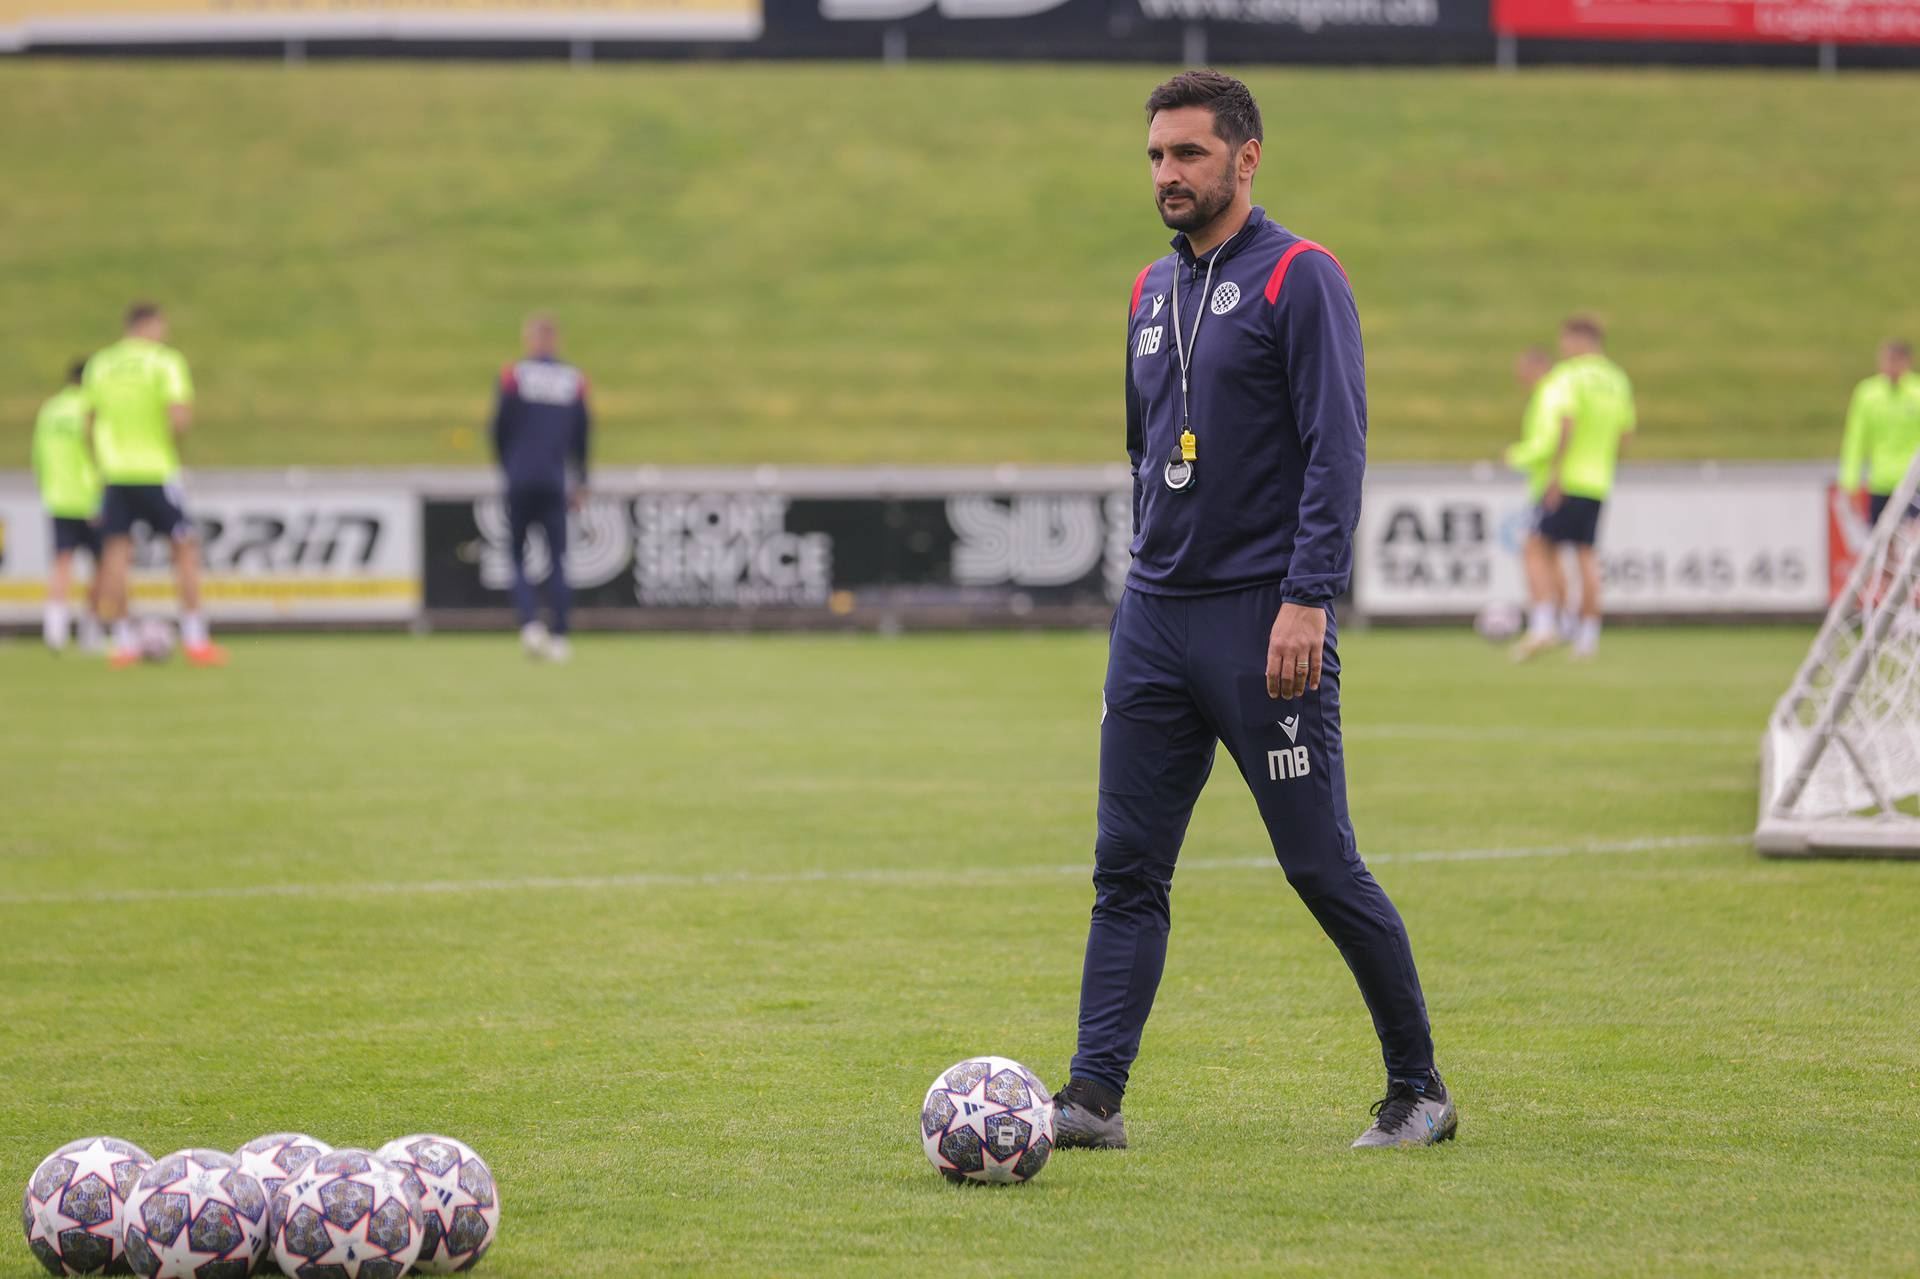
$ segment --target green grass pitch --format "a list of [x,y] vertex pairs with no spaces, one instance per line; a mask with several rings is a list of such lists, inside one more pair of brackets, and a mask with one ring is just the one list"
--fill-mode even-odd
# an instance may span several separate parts
[[[0,118],[33,124],[1,131],[0,463],[24,466],[30,416],[73,356],[112,338],[122,306],[139,294],[169,301],[203,396],[188,464],[482,462],[489,388],[529,308],[557,307],[597,391],[601,458],[624,463],[1105,461],[1120,457],[1123,299],[1141,264],[1167,250],[1150,197],[1141,102],[1167,68],[926,65],[525,66],[71,63],[33,59],[0,63]],[[1375,459],[1487,459],[1518,432],[1511,357],[1577,307],[1602,312],[1641,398],[1641,458],[1803,458],[1835,455],[1848,394],[1886,335],[1920,336],[1909,258],[1920,188],[1898,121],[1920,119],[1920,82],[1910,75],[1579,71],[1314,71],[1248,70],[1270,137],[1255,195],[1291,227],[1334,248],[1353,277],[1367,334]]]
[[[570,668],[529,667],[508,638],[237,638],[230,670],[107,669],[17,641],[1,644],[0,1184],[17,1192],[36,1160],[63,1140],[104,1130],[161,1152],[297,1126],[341,1145],[442,1128],[490,1156],[504,1191],[504,1235],[482,1272],[500,1276],[755,1273],[1482,1275],[1911,1275],[1920,1265],[1914,1205],[1919,866],[1766,863],[1750,851],[1757,730],[1808,639],[1802,629],[1614,633],[1597,665],[1510,667],[1496,650],[1459,633],[1354,633],[1344,651],[1353,808],[1363,848],[1408,921],[1464,1128],[1456,1144],[1367,1156],[1347,1149],[1383,1083],[1376,1044],[1349,975],[1273,865],[1241,783],[1223,768],[1201,803],[1177,880],[1171,961],[1128,1106],[1133,1150],[1061,1153],[1031,1186],[950,1188],[925,1164],[914,1123],[922,1090],[950,1061],[986,1050],[1019,1057],[1057,1087],[1070,1053],[1087,906],[1102,637],[584,638]],[[18,1239],[0,1252],[3,1279],[38,1273]]]

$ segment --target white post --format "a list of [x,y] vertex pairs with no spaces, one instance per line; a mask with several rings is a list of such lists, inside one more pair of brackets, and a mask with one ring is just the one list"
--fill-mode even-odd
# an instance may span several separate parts
[[882,53],[883,64],[893,66],[902,65],[907,61],[908,53],[907,35],[904,29],[896,26],[887,28],[883,34]]
[[1208,46],[1207,33],[1203,24],[1193,23],[1184,28],[1182,59],[1184,65],[1190,68],[1205,67],[1208,63]]
[[1837,44],[1831,41],[1821,42],[1819,49],[1819,70],[1822,75],[1827,76],[1835,75],[1838,70],[1838,55]]
[[1509,73],[1518,70],[1517,39],[1511,32],[1502,32],[1497,36],[1496,51],[1496,66],[1499,71]]
[[570,43],[569,58],[570,64],[576,68],[588,66],[593,62],[593,42],[589,39],[575,39]]

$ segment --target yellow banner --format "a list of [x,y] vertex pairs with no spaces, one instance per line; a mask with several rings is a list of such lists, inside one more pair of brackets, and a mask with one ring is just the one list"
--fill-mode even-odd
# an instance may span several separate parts
[[353,39],[428,40],[444,38],[476,39],[743,40],[758,38],[763,28],[762,0],[0,0],[0,47],[19,48],[38,43],[158,44],[211,40]]
[[[416,603],[420,596],[420,583],[413,579],[277,577],[251,578],[215,576],[203,580],[202,597],[209,602],[234,601],[255,601],[282,604],[376,600]],[[0,580],[0,602],[37,604],[45,600],[45,584],[37,580]],[[136,579],[130,586],[130,594],[137,600],[150,603],[173,599],[174,587],[170,580],[158,578],[148,580]]]

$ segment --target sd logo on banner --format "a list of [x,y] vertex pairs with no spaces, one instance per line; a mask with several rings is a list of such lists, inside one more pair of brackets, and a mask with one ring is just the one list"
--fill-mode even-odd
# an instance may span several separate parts
[[[807,612],[958,610],[981,617],[1043,615],[1046,610],[1100,610],[1118,596],[1129,562],[1130,498],[1101,485],[1077,492],[999,494],[980,492],[919,496],[797,494],[752,489],[661,491],[597,497],[570,521],[567,575],[581,609],[622,611],[773,610],[795,615]],[[434,614],[481,613],[505,609],[511,571],[503,502],[493,495],[467,499],[429,499],[425,505],[425,605]],[[528,547],[527,572],[538,583],[551,571],[550,559],[536,532]]]

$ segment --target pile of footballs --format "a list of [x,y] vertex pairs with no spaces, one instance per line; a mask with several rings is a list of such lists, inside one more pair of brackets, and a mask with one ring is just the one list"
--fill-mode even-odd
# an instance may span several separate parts
[[332,1147],[303,1133],[278,1133],[252,1140],[232,1154],[193,1147],[156,1160],[129,1142],[110,1137],[85,1138],[63,1146],[38,1165],[25,1193],[22,1220],[29,1247],[53,1276],[129,1272],[152,1279],[239,1279],[277,1269],[292,1279],[396,1279],[412,1270],[435,1275],[470,1269],[487,1253],[497,1233],[501,1203],[490,1168],[474,1150],[459,1140],[429,1133],[402,1137],[374,1150]]

